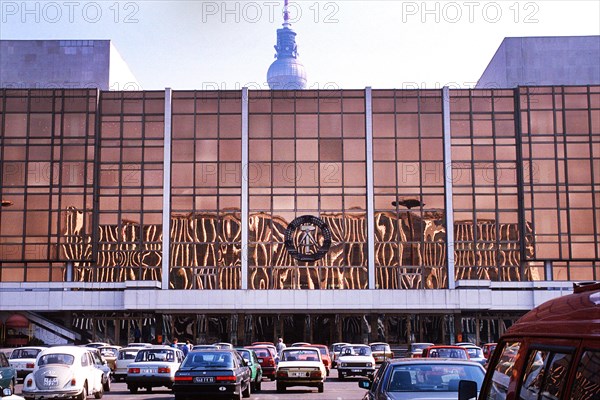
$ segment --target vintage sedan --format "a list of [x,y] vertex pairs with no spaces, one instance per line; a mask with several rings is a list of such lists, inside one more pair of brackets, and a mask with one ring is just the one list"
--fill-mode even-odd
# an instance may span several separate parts
[[370,346],[362,344],[353,344],[342,347],[338,361],[338,379],[341,380],[349,376],[364,376],[372,379],[375,373],[375,368],[376,364]]
[[423,350],[422,357],[425,358],[448,358],[470,360],[469,353],[465,347],[453,345],[434,345],[427,348]]
[[373,357],[374,357],[376,364],[380,364],[386,360],[394,357],[393,353],[389,344],[382,342],[375,342],[368,345],[371,347]]
[[312,347],[289,347],[282,350],[280,356],[280,361],[277,367],[276,376],[276,388],[279,393],[284,392],[288,386],[302,386],[317,387],[320,394],[324,391],[324,384],[327,375],[325,367],[322,361],[321,354],[318,348]]
[[253,392],[258,392],[261,390],[262,376],[263,378],[262,368],[260,364],[257,356],[254,350],[250,349],[242,348],[237,348],[236,350],[242,357],[245,361],[251,372],[251,384]]
[[457,400],[460,380],[470,380],[475,381],[480,389],[486,372],[480,364],[469,361],[454,359],[417,358],[405,358],[388,360],[382,364],[373,380],[361,379],[358,384],[362,389],[368,389],[368,392],[364,395],[363,400],[383,400],[452,399]]
[[33,371],[37,355],[47,347],[31,346],[26,347],[22,347],[14,349],[11,353],[9,357],[9,361],[10,365],[16,369],[17,373],[17,378],[21,379]]
[[126,378],[127,374],[127,370],[130,363],[134,362],[138,352],[140,351],[142,347],[125,347],[118,350],[117,357],[115,361],[115,368],[113,372],[113,376],[114,380],[118,382]]
[[103,372],[103,377],[102,381],[104,392],[110,392],[111,388],[112,375],[112,371],[105,360],[102,357],[100,352],[98,348],[86,347],[87,350],[91,353],[94,364],[95,367],[99,369]]
[[80,400],[84,400],[92,393],[98,400],[104,395],[103,380],[103,372],[95,366],[93,358],[88,348],[73,346],[58,346],[45,349],[38,355],[33,372],[27,375],[24,380],[22,391],[23,396],[27,399],[40,399],[74,397]]
[[276,373],[276,369],[278,362],[275,357],[270,348],[265,346],[246,346],[245,348],[254,350],[257,355],[260,364],[262,369],[263,376],[268,378],[271,380],[275,380]]
[[132,393],[136,393],[141,386],[147,389],[145,390],[151,391],[153,387],[159,387],[164,386],[171,389],[173,385],[175,374],[184,358],[183,352],[177,348],[159,345],[146,348],[141,348],[134,361],[128,365],[127,375],[126,379],[128,390]]
[[0,387],[8,388],[13,390],[16,384],[17,378],[17,374],[16,370],[9,362],[5,354],[0,351]]
[[104,346],[98,348],[102,357],[106,362],[113,372],[116,368],[116,361],[119,349],[122,347],[114,344],[109,346]]
[[210,350],[190,351],[179,369],[176,373],[173,388],[176,400],[181,400],[188,397],[223,398],[239,399],[243,397],[251,397],[251,373],[244,360],[236,350],[218,349]]

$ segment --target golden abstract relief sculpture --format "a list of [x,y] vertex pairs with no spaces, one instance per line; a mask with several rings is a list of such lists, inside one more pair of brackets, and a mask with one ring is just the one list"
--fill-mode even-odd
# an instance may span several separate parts
[[[364,289],[368,287],[368,266],[365,212],[324,213],[319,216],[331,229],[332,245],[326,257],[314,262],[299,262],[290,256],[284,245],[284,236],[289,221],[263,212],[249,216],[249,288],[258,290],[275,289]],[[375,214],[375,249],[376,287],[382,289],[437,289],[447,287],[446,240],[443,213],[434,211],[420,213],[407,212],[379,212]],[[133,221],[122,220],[121,225],[100,225],[98,229],[97,259],[93,260],[92,236],[84,233],[84,212],[73,208],[67,210],[62,255],[73,264],[74,280],[84,282],[121,282],[129,280],[161,280],[162,246],[162,226],[158,224],[141,225]],[[171,216],[171,250],[170,287],[176,289],[239,289],[241,285],[241,223],[239,210],[233,209],[219,213],[195,213]],[[455,222],[455,255],[456,279],[488,279],[500,281],[515,281],[534,278],[527,268],[521,277],[518,224],[497,224],[492,220],[479,220],[476,225],[471,221]],[[533,255],[533,231],[530,223],[526,223],[526,255]]]

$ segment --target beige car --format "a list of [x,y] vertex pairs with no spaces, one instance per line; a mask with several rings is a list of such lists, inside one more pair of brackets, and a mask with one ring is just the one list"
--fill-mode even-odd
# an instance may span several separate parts
[[375,360],[376,364],[382,364],[385,360],[393,358],[393,353],[389,344],[382,342],[376,342],[368,344],[371,348],[372,354]]
[[282,350],[276,372],[276,384],[277,392],[281,393],[285,391],[287,387],[296,386],[302,386],[317,387],[320,394],[324,391],[324,382],[326,378],[326,369],[323,363],[320,352],[318,348],[304,347],[289,347]]
[[115,345],[111,345],[107,346],[103,346],[98,348],[102,357],[113,372],[114,373],[116,366],[116,361],[118,354],[118,352],[121,346]]
[[137,354],[143,347],[125,347],[118,350],[117,355],[115,362],[115,368],[113,371],[113,376],[115,381],[118,382],[126,378],[127,374],[128,365],[134,361]]

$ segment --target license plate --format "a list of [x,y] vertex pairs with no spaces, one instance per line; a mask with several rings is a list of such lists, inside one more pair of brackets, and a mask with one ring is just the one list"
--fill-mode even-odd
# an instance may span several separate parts
[[362,370],[360,369],[352,369],[351,372],[362,372]]
[[213,378],[215,377],[194,377],[194,382],[197,383],[213,383],[215,379]]
[[265,362],[264,361],[264,359],[262,358],[258,358],[258,362],[261,363]]
[[306,377],[307,375],[307,373],[305,372],[289,372],[289,376],[292,377]]
[[45,377],[44,380],[44,385],[47,386],[57,386],[58,384],[58,378],[49,378]]
[[139,371],[143,374],[149,374],[156,373],[156,369],[150,368],[144,368],[146,369],[142,369]]

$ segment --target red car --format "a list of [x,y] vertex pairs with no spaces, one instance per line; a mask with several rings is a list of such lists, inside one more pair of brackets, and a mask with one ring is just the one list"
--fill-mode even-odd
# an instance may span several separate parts
[[330,369],[332,368],[332,362],[329,351],[328,347],[326,345],[318,344],[306,344],[302,346],[309,347],[313,347],[319,349],[323,363],[326,369],[326,374],[328,377],[330,373]]
[[245,348],[252,349],[257,354],[258,360],[263,372],[263,376],[267,377],[271,380],[275,380],[277,362],[276,364],[275,354],[273,354],[270,347],[257,345],[258,346],[245,346]]
[[422,357],[425,358],[449,358],[458,359],[469,360],[470,358],[469,354],[466,348],[460,346],[444,345],[434,345],[436,346],[431,346],[423,350]]

